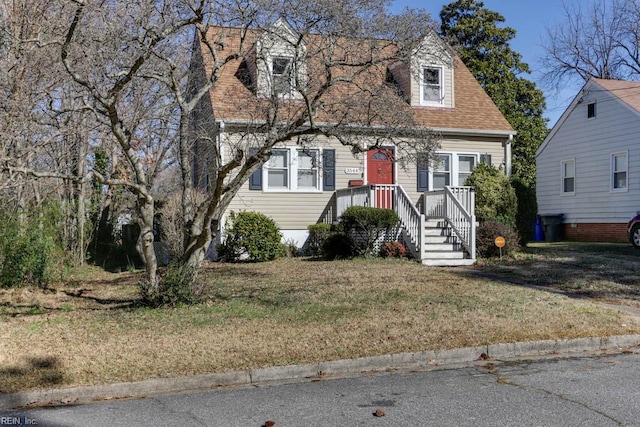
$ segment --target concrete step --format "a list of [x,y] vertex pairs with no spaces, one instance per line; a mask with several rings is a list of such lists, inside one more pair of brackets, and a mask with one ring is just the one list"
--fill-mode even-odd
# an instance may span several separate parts
[[423,259],[428,259],[432,258],[437,259],[461,259],[466,257],[466,253],[462,251],[451,251],[453,250],[445,251],[433,251],[428,249],[423,252]]
[[457,252],[463,250],[461,246],[455,243],[447,242],[440,243],[430,243],[426,245],[425,250],[427,252]]
[[441,266],[445,267],[466,266],[474,265],[474,261],[470,259],[423,259],[421,264],[428,266]]
[[457,244],[458,242],[456,238],[452,236],[442,235],[425,235],[424,237],[424,241],[426,245],[435,244],[442,244],[446,243],[451,244]]

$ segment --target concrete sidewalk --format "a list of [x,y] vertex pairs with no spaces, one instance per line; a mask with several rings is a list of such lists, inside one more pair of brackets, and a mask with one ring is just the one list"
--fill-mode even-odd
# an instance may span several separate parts
[[136,382],[23,392],[0,395],[0,412],[35,407],[68,405],[115,399],[138,398],[168,394],[203,391],[223,387],[253,386],[287,382],[308,381],[405,370],[453,369],[460,366],[487,362],[496,363],[520,360],[529,358],[550,357],[558,358],[588,356],[605,352],[637,351],[640,346],[640,335],[626,335],[622,336],[565,340],[550,340],[515,343],[498,344],[449,350],[408,353],[324,362],[313,364],[282,366],[233,372],[208,374],[188,377],[150,379]]

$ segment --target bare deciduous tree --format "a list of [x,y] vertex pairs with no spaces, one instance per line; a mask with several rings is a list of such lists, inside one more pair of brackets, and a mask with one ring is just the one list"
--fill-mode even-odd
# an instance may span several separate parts
[[577,2],[565,3],[563,7],[565,18],[554,27],[547,29],[547,37],[542,43],[547,55],[543,58],[546,81],[557,87],[577,77],[586,80],[591,77],[607,79],[638,79],[640,75],[640,3],[636,0],[600,0],[588,6]]
[[[153,233],[155,210],[154,184],[160,173],[177,162],[180,166],[183,216],[186,226],[182,262],[198,270],[225,208],[251,174],[270,157],[272,148],[280,142],[293,141],[304,147],[319,137],[332,138],[358,151],[363,149],[363,139],[379,144],[394,143],[405,157],[434,150],[438,141],[430,130],[416,126],[409,104],[387,79],[390,65],[401,62],[405,67],[422,54],[449,55],[445,51],[425,52],[435,45],[424,42],[434,35],[431,18],[425,12],[408,10],[400,15],[388,15],[386,0],[238,1],[214,0],[81,0],[23,1],[19,4],[45,8],[48,17],[32,35],[17,37],[21,47],[38,46],[43,58],[31,53],[21,56],[20,68],[6,63],[7,69],[22,70],[29,79],[40,78],[42,98],[31,92],[22,100],[12,93],[6,108],[23,109],[36,125],[28,140],[39,143],[55,156],[43,163],[35,162],[31,149],[22,163],[19,149],[29,145],[19,128],[27,122],[0,121],[15,136],[2,149],[3,171],[12,176],[43,178],[80,185],[77,194],[86,192],[80,184],[86,171],[105,185],[125,187],[134,196],[141,233],[142,253],[146,266],[146,284],[142,290],[148,296],[160,292]],[[213,96],[221,75],[252,56],[258,67],[266,59],[268,43],[256,51],[256,39],[285,44],[310,71],[305,78],[295,80],[295,99],[286,99],[271,89],[273,84],[251,88],[244,94],[233,94],[236,104],[222,103]],[[212,112],[241,105],[247,115],[246,126],[236,129],[237,139],[222,153]],[[192,161],[196,144],[207,147],[209,183],[203,202],[194,196]],[[107,173],[89,163],[92,147],[102,146],[111,154],[111,170]],[[285,36],[275,24],[280,18],[291,31]],[[5,91],[22,77],[17,75],[1,85]],[[190,60],[202,54],[202,69]],[[20,116],[15,111],[5,117]]]

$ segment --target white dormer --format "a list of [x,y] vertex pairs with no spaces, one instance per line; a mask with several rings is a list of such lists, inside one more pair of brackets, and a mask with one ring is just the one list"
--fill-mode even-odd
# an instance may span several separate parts
[[253,53],[255,57],[256,71],[254,76],[256,85],[257,94],[262,97],[270,97],[274,94],[281,98],[299,98],[301,88],[303,88],[306,80],[306,47],[301,38],[284,19],[280,19],[263,33],[256,43]]
[[405,94],[409,103],[415,107],[423,106],[428,107],[454,108],[454,65],[453,56],[446,45],[434,31],[423,40],[423,41],[414,52],[408,64],[399,62],[391,66],[390,70],[395,80]]

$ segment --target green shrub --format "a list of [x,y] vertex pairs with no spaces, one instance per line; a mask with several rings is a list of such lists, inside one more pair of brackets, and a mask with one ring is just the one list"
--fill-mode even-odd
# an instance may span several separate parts
[[400,242],[385,242],[381,245],[380,252],[380,256],[386,258],[407,258],[407,251],[405,246]]
[[477,228],[476,241],[476,250],[478,255],[485,258],[500,256],[500,250],[495,244],[495,239],[500,236],[505,238],[505,245],[502,249],[502,256],[516,252],[520,247],[517,233],[509,226],[499,222],[493,221],[486,221]]
[[517,203],[516,226],[521,244],[525,245],[532,239],[533,231],[533,226],[537,213],[537,206],[535,185],[529,185],[521,179],[515,177],[512,181],[512,185],[516,193],[517,199]]
[[322,245],[322,253],[324,258],[328,260],[343,259],[350,259],[357,255],[357,246],[352,236],[342,232],[334,232],[325,239]]
[[512,226],[516,224],[517,202],[516,194],[504,172],[492,165],[484,163],[480,163],[474,169],[470,176],[466,180],[465,185],[471,186],[475,186],[475,209],[476,217],[479,222],[491,221],[495,221]]
[[322,250],[324,243],[329,236],[334,232],[332,224],[324,223],[319,223],[313,224],[307,226],[309,234],[307,250],[309,255],[314,256],[323,256]]
[[165,273],[160,280],[157,291],[151,291],[150,287],[147,282],[140,282],[139,287],[141,296],[146,305],[154,307],[184,305],[189,305],[197,303],[201,301],[202,289],[196,289],[195,284],[197,273],[196,267],[183,264],[171,263],[167,268]]
[[0,287],[14,287],[29,284],[45,285],[51,281],[53,273],[57,264],[57,260],[62,258],[56,251],[55,239],[56,235],[54,230],[47,226],[47,221],[41,221],[41,214],[30,215],[25,223],[21,223],[17,216],[4,213],[0,216],[1,229],[0,236]]
[[372,253],[374,243],[385,233],[390,231],[398,225],[399,219],[397,214],[392,209],[387,209],[357,206],[351,206],[344,211],[340,219],[340,226],[346,233],[350,233],[356,241],[359,254],[363,255]]
[[222,260],[233,261],[244,259],[255,262],[271,261],[283,255],[282,235],[275,222],[270,218],[258,212],[243,211],[238,213],[231,212],[226,225],[226,239],[218,248],[218,254]]

